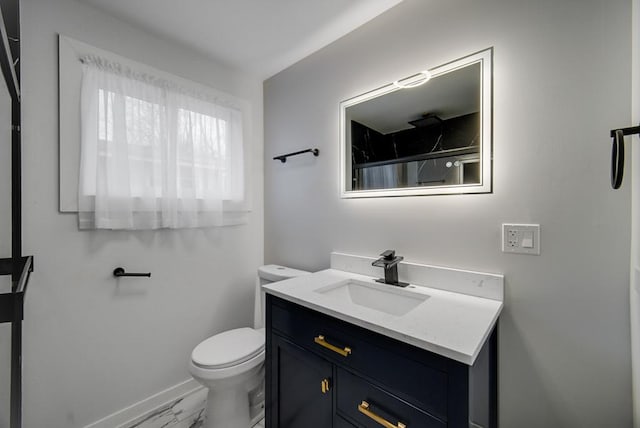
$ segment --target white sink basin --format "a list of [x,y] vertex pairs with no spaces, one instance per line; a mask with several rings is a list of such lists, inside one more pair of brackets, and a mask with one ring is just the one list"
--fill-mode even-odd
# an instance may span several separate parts
[[431,296],[403,288],[385,284],[381,284],[373,282],[367,282],[350,279],[314,290],[316,292],[339,300],[344,301],[388,314],[398,316],[404,315],[426,301]]

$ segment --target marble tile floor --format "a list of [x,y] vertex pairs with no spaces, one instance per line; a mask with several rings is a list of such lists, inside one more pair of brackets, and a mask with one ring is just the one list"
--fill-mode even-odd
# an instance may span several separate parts
[[[206,398],[207,400],[207,393],[206,389],[200,389],[193,393],[169,403],[135,420],[123,425],[117,428],[204,428]],[[260,420],[256,424],[249,428],[264,428],[264,420]]]

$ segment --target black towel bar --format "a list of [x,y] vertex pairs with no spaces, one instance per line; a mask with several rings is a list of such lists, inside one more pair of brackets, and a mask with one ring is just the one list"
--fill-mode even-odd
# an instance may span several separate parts
[[319,151],[316,147],[312,149],[308,149],[290,153],[274,157],[273,160],[279,160],[283,163],[285,163],[287,158],[288,157],[297,155],[305,153],[311,153],[315,156],[317,157],[319,155]]

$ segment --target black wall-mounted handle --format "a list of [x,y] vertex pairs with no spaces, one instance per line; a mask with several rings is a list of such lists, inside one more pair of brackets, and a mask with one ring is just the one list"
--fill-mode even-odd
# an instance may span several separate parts
[[116,277],[151,277],[151,273],[150,272],[146,273],[134,273],[126,272],[123,267],[118,267],[114,269],[113,274]]
[[611,184],[613,189],[619,189],[622,183],[624,172],[625,151],[624,148],[624,136],[629,135],[640,134],[640,126],[625,128],[610,130],[610,135],[613,139],[611,157]]
[[622,183],[624,171],[624,136],[621,130],[615,130],[613,138],[611,157],[611,184],[613,189],[619,189]]

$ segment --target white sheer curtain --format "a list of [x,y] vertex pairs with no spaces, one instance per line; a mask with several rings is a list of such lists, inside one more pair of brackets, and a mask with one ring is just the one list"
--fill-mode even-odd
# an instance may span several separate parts
[[238,109],[169,81],[140,73],[95,57],[84,57],[81,103],[81,158],[79,186],[79,228],[129,229],[187,228],[215,226],[242,222],[241,210],[236,209],[244,199],[244,182],[242,112]]

